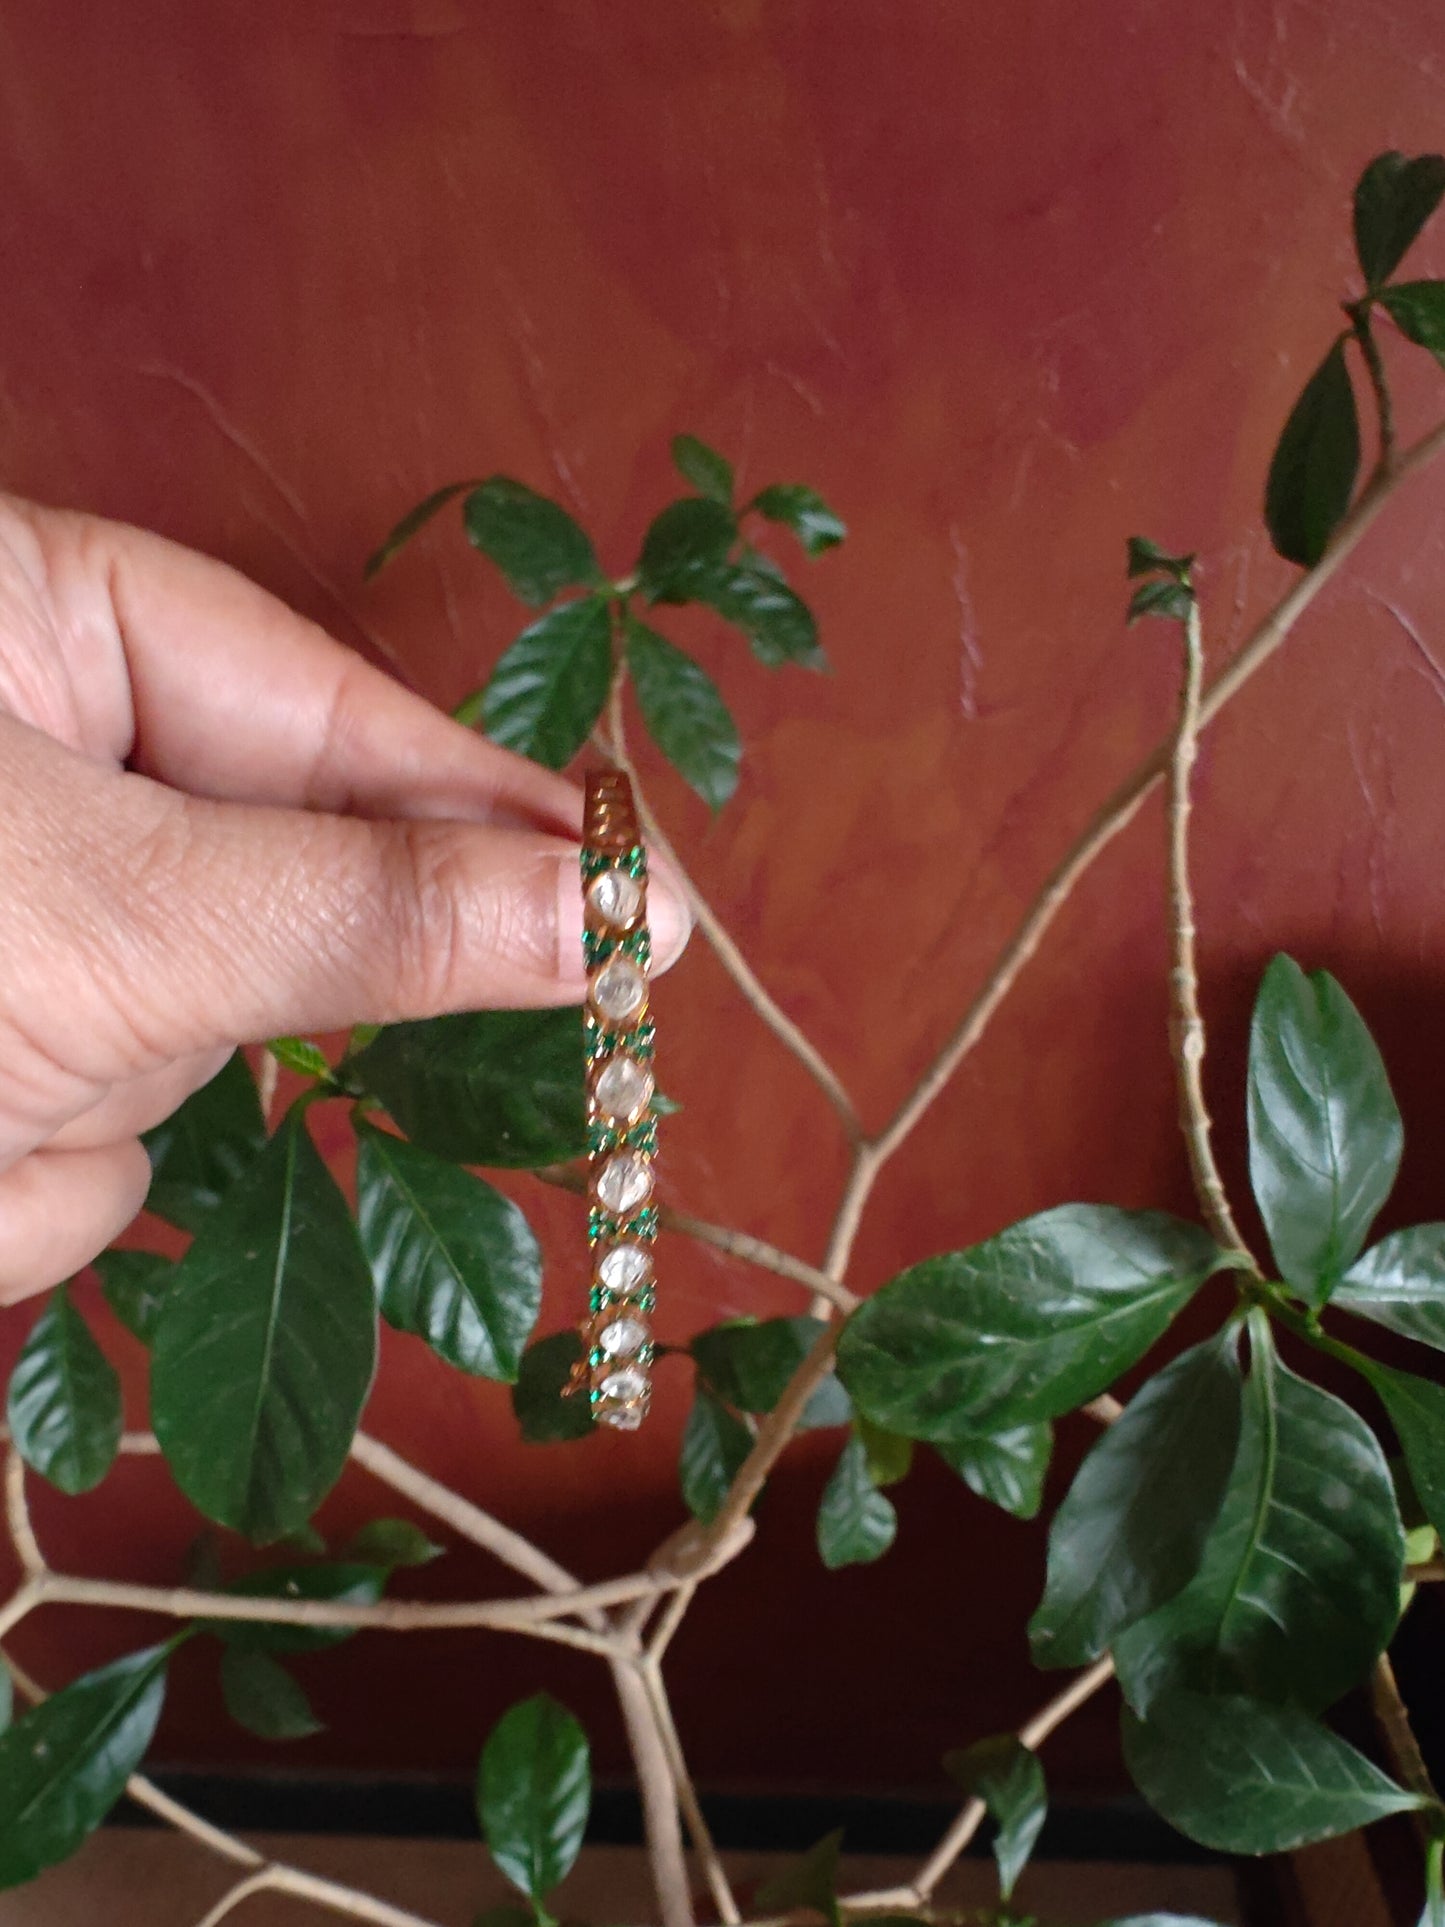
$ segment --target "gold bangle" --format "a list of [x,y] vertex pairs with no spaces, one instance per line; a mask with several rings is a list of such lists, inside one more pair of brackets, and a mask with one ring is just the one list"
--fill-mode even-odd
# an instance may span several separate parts
[[593,1261],[588,1317],[582,1328],[584,1359],[578,1378],[586,1383],[593,1420],[627,1431],[640,1427],[650,1405],[653,1346],[650,1318],[655,1303],[653,1255],[658,1219],[653,1187],[657,1126],[654,1111],[654,1028],[647,999],[651,949],[646,917],[647,865],[628,777],[606,769],[586,775],[582,873],[584,916],[583,946],[588,983],[585,1017],[589,1158],[589,1242]]

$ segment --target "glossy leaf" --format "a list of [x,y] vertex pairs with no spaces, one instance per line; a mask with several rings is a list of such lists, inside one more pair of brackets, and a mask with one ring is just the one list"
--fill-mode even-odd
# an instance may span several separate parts
[[1177,621],[1184,621],[1194,603],[1194,594],[1191,588],[1173,579],[1163,578],[1145,582],[1135,591],[1130,600],[1126,620],[1129,625],[1145,617],[1160,617]]
[[1381,1399],[1398,1438],[1413,1490],[1431,1525],[1445,1539],[1445,1387],[1415,1375],[1370,1361],[1365,1368],[1367,1377]]
[[1127,577],[1133,579],[1160,570],[1180,580],[1184,577],[1195,560],[1194,554],[1180,555],[1167,551],[1147,537],[1132,536],[1127,539],[1126,566]]
[[523,1439],[531,1444],[565,1442],[589,1437],[593,1429],[586,1389],[565,1395],[574,1367],[582,1357],[581,1342],[576,1330],[558,1332],[531,1345],[524,1353],[517,1381],[512,1389],[512,1401]]
[[716,1516],[733,1478],[752,1447],[753,1436],[746,1426],[700,1384],[680,1442],[679,1477],[683,1499],[694,1516],[706,1524]]
[[161,1305],[176,1267],[174,1260],[149,1251],[112,1249],[100,1253],[93,1261],[106,1301],[119,1321],[143,1344],[150,1344]]
[[1434,1223],[1402,1229],[1383,1238],[1352,1265],[1332,1299],[1333,1305],[1439,1350],[1445,1350],[1445,1224]]
[[[373,1606],[382,1598],[388,1573],[384,1567],[350,1560],[283,1564],[259,1570],[223,1586],[222,1591],[239,1597]],[[354,1636],[354,1628],[344,1625],[313,1626],[290,1622],[215,1618],[198,1622],[202,1629],[229,1645],[248,1652],[303,1653],[337,1646]]]
[[386,1026],[361,1052],[347,1061],[347,1074],[379,1100],[412,1143],[452,1162],[522,1169],[570,1161],[586,1153],[585,1060],[581,1014],[576,1008],[465,1013]]
[[514,592],[524,601],[539,607],[569,585],[595,585],[601,578],[591,540],[568,513],[556,503],[508,477],[494,476],[471,491],[462,510],[468,541],[498,565]]
[[[806,1315],[757,1321],[750,1318],[735,1319],[696,1334],[688,1347],[708,1383],[723,1401],[741,1411],[756,1414],[769,1413],[778,1402],[793,1375],[825,1329],[821,1322]],[[848,1424],[852,1417],[852,1402],[835,1376],[830,1375],[812,1392],[798,1425],[801,1431]]]
[[1400,1117],[1380,1055],[1361,1017],[1335,979],[1322,970],[1307,976],[1291,958],[1279,954],[1265,972],[1256,1001],[1250,1037],[1248,1100],[1251,1181],[1283,1277],[1312,1304],[1323,1305],[1360,1251],[1373,1219],[1393,1186],[1404,1142]]
[[477,1783],[477,1809],[490,1854],[508,1880],[537,1904],[567,1876],[581,1847],[591,1803],[590,1753],[585,1732],[569,1712],[545,1693],[513,1706],[492,1731],[482,1752]]
[[1343,339],[1337,341],[1305,386],[1289,415],[1273,455],[1266,486],[1265,518],[1274,548],[1286,559],[1308,568],[1320,559],[1333,532],[1348,510],[1359,468],[1360,441],[1357,409]]
[[562,769],[582,747],[605,705],[612,676],[611,616],[606,602],[595,596],[559,604],[523,631],[499,659],[481,695],[480,720],[488,736],[498,744],[553,769]]
[[1053,1431],[1049,1421],[1039,1421],[988,1433],[965,1434],[953,1439],[936,1441],[933,1448],[950,1468],[981,1498],[1026,1521],[1035,1517],[1041,1507],[1044,1483],[1052,1455]]
[[982,1740],[966,1749],[946,1754],[944,1764],[950,1775],[967,1794],[982,1801],[997,1826],[993,1850],[998,1867],[1001,1899],[1007,1903],[1036,1843],[1047,1813],[1047,1792],[1043,1770],[1036,1754],[1011,1734]]
[[1395,150],[1378,155],[1361,174],[1354,194],[1354,228],[1357,256],[1368,286],[1376,289],[1393,273],[1445,193],[1445,157],[1429,153],[1412,159]]
[[12,1723],[13,1711],[13,1686],[9,1671],[0,1666],[0,1734],[4,1733]]
[[34,1707],[0,1734],[0,1889],[16,1886],[69,1857],[106,1816],[140,1763],[153,1736],[164,1698],[166,1668],[173,1645],[169,1643],[130,1655],[81,1678]]
[[867,1448],[857,1434],[850,1436],[825,1488],[817,1519],[816,1535],[819,1553],[825,1566],[832,1571],[851,1565],[872,1563],[883,1556],[893,1544],[897,1529],[897,1516],[891,1501],[877,1488],[871,1473]]
[[1113,1643],[1116,1666],[1125,1695],[1137,1710],[1147,1711],[1159,1694],[1180,1686],[1215,1694],[1249,1693],[1264,1701],[1291,1700],[1313,1712],[1327,1707],[1366,1675],[1395,1628],[1404,1555],[1403,1531],[1388,1467],[1374,1434],[1344,1402],[1289,1371],[1276,1357],[1262,1322],[1255,1321],[1237,1458],[1196,1578],[1168,1604],[1132,1625]]
[[650,601],[668,603],[692,600],[726,568],[727,557],[737,537],[737,520],[726,503],[705,497],[689,497],[669,505],[654,520],[645,535],[638,571],[640,586]]
[[1125,1759],[1136,1786],[1157,1812],[1182,1834],[1218,1851],[1257,1855],[1284,1852],[1367,1825],[1390,1814],[1418,1807],[1422,1801],[1394,1784],[1359,1753],[1297,1706],[1267,1705],[1245,1697],[1213,1698],[1183,1691],[1169,1696],[1143,1722],[1125,1707],[1122,1724]]
[[189,1096],[172,1115],[143,1138],[152,1168],[152,1177],[145,1208],[184,1230],[197,1232],[266,1145],[267,1133],[257,1087],[243,1054],[237,1051],[210,1082]]
[[1107,1650],[1121,1630],[1169,1600],[1193,1578],[1233,1468],[1240,1429],[1241,1393],[1235,1330],[1189,1349],[1146,1383],[1086,1456],[1050,1528],[1046,1593],[1029,1626],[1034,1661],[1041,1666],[1083,1666]]
[[120,1381],[63,1285],[53,1291],[26,1339],[9,1382],[6,1416],[14,1444],[26,1463],[65,1493],[73,1495],[90,1490],[102,1481],[114,1463],[124,1422]]
[[794,1908],[811,1908],[833,1927],[842,1927],[842,1916],[837,1897],[838,1869],[843,1833],[839,1830],[826,1836],[805,1854],[801,1860],[760,1885],[755,1896],[757,1907],[770,1911],[784,1911]]
[[331,1066],[323,1050],[310,1040],[292,1035],[271,1039],[265,1047],[282,1067],[319,1081],[328,1081],[331,1076]]
[[395,1329],[420,1336],[445,1361],[466,1373],[513,1382],[541,1307],[541,1251],[521,1209],[483,1180],[422,1148],[362,1123],[358,1130],[357,1217],[361,1243],[377,1286],[382,1315]]
[[1069,1204],[1024,1220],[977,1247],[925,1261],[900,1274],[854,1312],[843,1329],[838,1356],[838,1373],[866,1416],[890,1429],[935,1442],[1032,1423],[1064,1414],[1103,1391],[1148,1348],[1224,1257],[1201,1229],[1157,1212],[1133,1213],[1106,1207]]
[[1380,300],[1404,335],[1411,341],[1426,348],[1445,366],[1445,281],[1424,281],[1399,285],[1384,291]]
[[347,1549],[347,1561],[372,1564],[389,1570],[422,1567],[443,1556],[446,1549],[432,1540],[418,1525],[408,1519],[383,1517],[369,1521],[356,1532]]
[[746,635],[756,658],[772,669],[791,663],[814,669],[825,669],[828,663],[818,639],[816,622],[809,608],[778,575],[755,560],[717,573],[698,583],[693,593]]
[[734,487],[734,471],[731,463],[717,451],[696,437],[684,433],[674,437],[671,446],[673,460],[680,474],[703,495],[723,504],[730,504]]
[[727,802],[736,789],[742,750],[736,727],[715,683],[694,660],[647,626],[631,618],[627,625],[627,659],[643,720],[653,741],[694,790],[715,810]]
[[405,515],[395,526],[380,546],[367,560],[364,571],[365,578],[371,580],[400,549],[408,543],[438,512],[459,495],[477,486],[476,480],[467,480],[443,486],[429,495]]
[[243,1729],[266,1741],[288,1741],[308,1737],[324,1730],[323,1723],[317,1719],[303,1688],[285,1668],[266,1653],[232,1646],[223,1653],[220,1672],[223,1700],[230,1715]]
[[752,506],[771,521],[787,526],[795,535],[807,554],[816,556],[841,543],[847,535],[847,527],[816,491],[804,485],[778,484],[763,489],[754,499]]
[[175,1273],[155,1329],[150,1398],[154,1429],[178,1485],[204,1515],[262,1543],[302,1527],[340,1475],[370,1387],[377,1358],[375,1293],[346,1203],[311,1141],[301,1111],[293,1109],[267,1147],[207,1221]]
[[914,1454],[914,1442],[907,1437],[884,1430],[857,1414],[854,1423],[854,1429],[865,1450],[870,1476],[875,1486],[883,1488],[902,1481],[911,1470]]

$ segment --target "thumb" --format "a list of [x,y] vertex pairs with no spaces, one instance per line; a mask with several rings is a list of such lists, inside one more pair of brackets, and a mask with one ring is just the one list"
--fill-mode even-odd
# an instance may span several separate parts
[[[577,845],[542,831],[443,820],[378,820],[196,799],[134,775],[108,772],[32,735],[40,760],[66,762],[63,800],[29,789],[18,828],[45,870],[47,972],[32,974],[32,1032],[89,1033],[78,1041],[88,1078],[129,1076],[153,1063],[217,1045],[472,1008],[542,1006],[580,1001],[585,992]],[[667,968],[684,946],[690,922],[680,891],[663,873],[651,880],[648,907],[657,967]]]

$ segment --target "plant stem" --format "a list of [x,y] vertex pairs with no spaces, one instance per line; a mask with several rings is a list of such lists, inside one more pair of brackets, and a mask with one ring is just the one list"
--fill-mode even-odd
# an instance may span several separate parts
[[1371,1681],[1372,1708],[1397,1775],[1403,1785],[1438,1808],[1440,1800],[1409,1719],[1409,1714],[1388,1654],[1383,1652],[1376,1662]]
[[1346,304],[1346,312],[1351,319],[1354,336],[1361,350],[1370,383],[1376,409],[1379,449],[1375,477],[1388,476],[1395,464],[1396,442],[1392,402],[1382,358],[1371,320],[1371,299],[1366,297],[1358,303]]
[[1203,643],[1199,606],[1192,593],[1183,626],[1185,650],[1179,717],[1169,766],[1168,789],[1170,916],[1173,953],[1171,976],[1171,1046],[1178,1080],[1181,1127],[1185,1138],[1195,1192],[1207,1224],[1218,1244],[1241,1255],[1255,1274],[1258,1270],[1234,1219],[1212,1149],[1211,1124],[1201,1078],[1207,1038],[1199,1004],[1194,907],[1189,872],[1190,783],[1196,755],[1203,676]]

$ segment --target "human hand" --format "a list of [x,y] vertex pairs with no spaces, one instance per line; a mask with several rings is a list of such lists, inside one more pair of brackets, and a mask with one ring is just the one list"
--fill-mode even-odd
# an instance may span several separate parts
[[[401,688],[234,571],[147,533],[0,497],[0,1211],[0,1302],[48,1287],[83,1266],[132,1219],[148,1190],[149,1164],[138,1138],[218,1070],[235,1043],[486,1006],[535,1006],[581,1001],[580,794],[564,779],[484,742]],[[655,864],[648,911],[659,969],[676,961],[690,928],[681,892]]]

